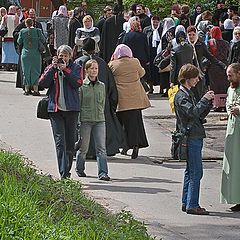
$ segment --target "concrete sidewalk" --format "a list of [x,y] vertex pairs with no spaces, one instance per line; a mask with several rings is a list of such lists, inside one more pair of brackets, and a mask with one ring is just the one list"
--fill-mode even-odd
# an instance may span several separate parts
[[[97,167],[95,161],[87,161],[86,168],[87,178],[78,179],[73,166],[72,173],[73,179],[81,180],[85,191],[106,207],[113,211],[130,210],[136,218],[146,223],[150,234],[166,240],[180,240],[184,239],[195,240],[209,239],[240,240],[240,213],[232,213],[227,211],[228,205],[219,204],[219,192],[221,173],[221,166],[220,161],[204,162],[204,177],[202,182],[201,205],[211,212],[211,216],[192,216],[181,212],[181,196],[183,173],[185,166],[184,162],[168,161],[160,162],[170,157],[169,151],[171,140],[170,132],[161,126],[153,118],[154,116],[165,115],[170,115],[167,99],[160,99],[154,95],[151,101],[152,107],[144,111],[146,129],[150,147],[140,150],[140,158],[132,160],[129,156],[118,155],[109,159],[109,170],[112,182],[102,182],[96,179]],[[31,96],[23,96],[22,90],[15,88],[15,73],[0,72],[0,139],[13,149],[18,151],[33,161],[37,167],[45,173],[50,173],[58,178],[57,164],[54,145],[49,121],[36,119],[36,105],[40,98]],[[204,149],[205,154],[220,157],[223,153],[207,149]],[[224,141],[224,135],[221,140]]]

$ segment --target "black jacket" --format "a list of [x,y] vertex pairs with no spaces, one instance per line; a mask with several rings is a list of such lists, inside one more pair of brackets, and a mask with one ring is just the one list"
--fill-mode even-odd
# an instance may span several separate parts
[[240,40],[239,42],[231,43],[230,46],[230,50],[229,54],[228,61],[229,64],[234,63],[240,63]]
[[192,46],[188,44],[183,44],[185,45],[179,45],[171,50],[170,63],[171,67],[170,76],[170,83],[174,83],[174,85],[178,84],[178,74],[181,67],[185,64],[189,63],[193,64],[193,50]]
[[202,123],[202,119],[203,119],[207,116],[210,111],[212,107],[212,101],[207,100],[204,96],[198,101],[200,102],[196,102],[193,92],[182,86],[181,85],[179,90],[176,94],[174,98],[174,103],[175,111],[177,119],[177,129],[187,129],[188,126],[189,128],[189,124],[190,122],[191,126],[188,134],[189,138],[205,138],[206,136],[203,124]]

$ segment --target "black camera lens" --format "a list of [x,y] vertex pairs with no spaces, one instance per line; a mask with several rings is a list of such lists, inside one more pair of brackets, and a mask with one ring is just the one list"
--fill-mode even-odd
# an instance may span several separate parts
[[62,58],[58,58],[57,63],[60,64],[64,64],[64,62]]

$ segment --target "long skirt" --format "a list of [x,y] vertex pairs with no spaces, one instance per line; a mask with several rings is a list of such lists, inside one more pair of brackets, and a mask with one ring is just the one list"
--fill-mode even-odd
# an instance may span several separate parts
[[18,54],[17,54],[14,46],[14,42],[2,42],[2,63],[9,64],[17,64],[18,62],[18,58],[19,58]]
[[149,146],[148,143],[146,135],[143,121],[142,117],[142,113],[141,110],[137,109],[135,110],[130,110],[117,112],[117,116],[121,125],[122,125],[124,130],[126,143],[129,149],[130,148],[134,148],[132,147],[137,146],[140,148],[144,148]]

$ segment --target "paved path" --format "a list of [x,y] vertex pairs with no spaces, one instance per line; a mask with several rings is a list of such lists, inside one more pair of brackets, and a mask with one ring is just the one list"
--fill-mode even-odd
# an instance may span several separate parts
[[[205,207],[211,212],[211,216],[192,216],[181,212],[181,195],[183,172],[186,163],[167,161],[161,164],[161,160],[169,157],[170,136],[169,131],[161,127],[152,117],[160,115],[170,115],[167,100],[160,100],[154,95],[152,102],[153,107],[144,111],[145,123],[150,147],[140,150],[140,157],[132,161],[129,156],[118,155],[109,159],[111,182],[101,182],[96,179],[97,170],[95,161],[88,161],[86,165],[86,172],[89,177],[82,179],[84,189],[99,202],[113,211],[119,211],[123,209],[131,211],[136,218],[143,221],[147,224],[149,233],[165,240],[200,240],[207,239],[240,240],[240,213],[232,213],[227,211],[228,205],[219,204],[219,191],[221,166],[219,161],[204,162],[205,168],[201,194],[201,205]],[[31,96],[23,96],[21,89],[15,89],[15,73],[0,72],[0,139],[13,149],[18,151],[33,161],[37,167],[45,173],[49,173],[58,177],[56,159],[51,129],[48,121],[36,119],[36,105],[40,98]],[[204,148],[204,155],[215,157],[222,156],[222,153]],[[73,178],[79,180],[73,168],[72,172]],[[224,135],[221,140],[224,141]]]

